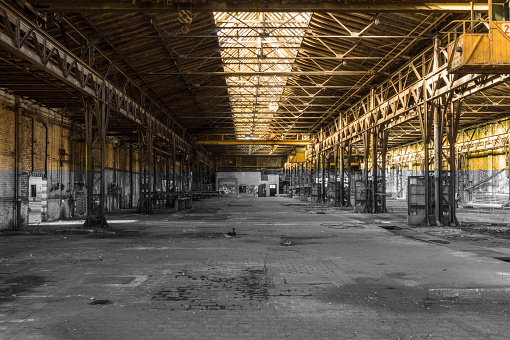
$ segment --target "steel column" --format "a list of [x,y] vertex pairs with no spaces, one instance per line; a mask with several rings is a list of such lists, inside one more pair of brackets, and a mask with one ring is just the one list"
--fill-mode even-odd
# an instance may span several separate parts
[[177,191],[176,178],[177,174],[176,173],[176,156],[177,158],[176,152],[176,148],[175,139],[172,139],[172,165],[173,163],[172,178],[173,183],[172,185],[173,191]]
[[442,226],[442,183],[441,179],[442,173],[442,157],[443,133],[442,117],[443,119],[442,105],[437,105],[434,109],[434,187],[435,209],[435,221],[437,226]]
[[[171,191],[171,182],[170,169],[171,165],[170,158],[168,155],[165,157],[166,163],[166,183],[165,190],[167,193]],[[168,195],[166,195],[166,207],[170,207],[172,206],[171,197]]]
[[[85,113],[85,121],[86,139],[87,147],[86,151],[87,171],[87,217],[84,224],[85,228],[104,228],[108,226],[107,222],[104,215],[105,211],[105,181],[104,177],[105,165],[105,151],[106,137],[109,115],[110,111],[102,101],[88,97],[83,98]],[[103,99],[104,97],[104,86],[103,88]]]
[[347,190],[343,189],[345,190],[346,204],[347,207],[351,206],[351,188],[353,187],[352,182],[353,175],[352,172],[352,145],[349,144],[347,147],[347,157],[346,161],[347,167]]
[[322,187],[321,194],[321,202],[324,203],[325,203],[326,194],[326,186],[325,182],[326,174],[326,151],[322,151],[321,154],[321,168],[322,166],[321,173],[322,180],[321,187]]
[[367,131],[363,133],[363,137],[364,159],[364,164],[363,175],[365,190],[365,206],[363,210],[363,212],[368,212],[369,210],[369,196],[370,198],[369,191],[369,166],[370,144],[370,133],[371,132]]
[[[431,126],[429,118],[431,116],[429,112],[429,106],[426,101],[422,110],[421,111],[423,117],[420,117],[421,126],[423,143],[424,143],[424,161],[425,195],[425,208],[426,220],[429,225],[431,224],[430,215],[431,192],[430,191],[430,166],[429,151],[429,147],[431,136]],[[427,94],[426,88],[424,86],[424,96],[428,95]],[[432,104],[432,109],[434,106]]]
[[333,204],[334,206],[338,206],[338,199],[339,187],[337,177],[338,179],[338,156],[339,146],[334,146],[334,200]]
[[140,170],[139,177],[139,213],[150,214],[153,212],[152,202],[153,182],[153,178],[152,178],[154,170],[153,157],[153,143],[154,135],[151,129],[149,127],[143,131],[140,127],[138,131],[139,143],[139,166]]
[[378,141],[378,129],[374,128],[372,131],[372,206],[370,212],[374,213],[378,213],[378,201],[377,197],[378,181],[378,157],[377,153]]
[[339,190],[340,202],[340,206],[344,207],[344,196],[345,188],[344,184],[345,180],[344,178],[345,170],[345,160],[344,145],[340,144],[339,146],[340,154],[339,160],[340,164],[340,183]]
[[315,160],[315,164],[316,164],[314,173],[315,181],[317,189],[317,202],[321,201],[320,200],[321,192],[321,186],[319,182],[320,170],[320,149],[318,150],[316,150]]
[[459,127],[459,120],[460,120],[462,101],[457,101],[455,102],[451,102],[449,111],[447,135],[449,142],[449,161],[450,167],[449,171],[450,175],[449,188],[449,224],[452,226],[457,226],[458,222],[456,218],[456,170],[457,168],[456,163],[457,159],[456,154],[456,143]]
[[129,150],[129,171],[130,185],[129,183],[130,189],[130,205],[129,203],[130,208],[134,208],[134,200],[135,196],[134,191],[134,175],[133,164],[134,158],[133,154],[134,154],[132,147]]
[[380,129],[381,137],[380,135],[381,145],[381,194],[380,199],[381,201],[380,212],[385,213],[387,212],[386,185],[386,176],[387,154],[388,131],[381,127]]
[[20,137],[20,124],[19,120],[21,113],[21,108],[19,96],[15,96],[15,108],[14,112],[15,118],[14,145],[15,150],[14,171],[14,195],[13,216],[14,228],[17,228],[21,226],[21,209],[20,186],[19,175],[20,147],[19,143]]

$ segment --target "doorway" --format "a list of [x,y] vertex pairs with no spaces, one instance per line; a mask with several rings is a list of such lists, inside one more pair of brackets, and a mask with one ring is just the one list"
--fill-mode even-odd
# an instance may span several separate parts
[[28,185],[29,191],[29,213],[28,224],[37,224],[45,220],[46,211],[47,195],[47,180],[43,179],[43,177],[34,177],[30,176]]
[[276,195],[276,190],[277,192],[276,185],[277,184],[270,184],[269,188],[270,190],[269,189],[270,193],[270,197],[275,197]]
[[266,185],[264,184],[260,184],[258,187],[258,197],[266,197]]

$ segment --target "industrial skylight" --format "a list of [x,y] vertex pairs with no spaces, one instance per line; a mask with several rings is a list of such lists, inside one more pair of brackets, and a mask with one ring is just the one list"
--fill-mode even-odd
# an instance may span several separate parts
[[[311,13],[236,13],[220,12],[214,14],[222,59],[224,71],[235,75],[226,77],[231,108],[233,115],[237,139],[272,139],[271,122],[279,109],[279,102],[300,46],[310,21]],[[241,74],[235,76],[236,71]]]

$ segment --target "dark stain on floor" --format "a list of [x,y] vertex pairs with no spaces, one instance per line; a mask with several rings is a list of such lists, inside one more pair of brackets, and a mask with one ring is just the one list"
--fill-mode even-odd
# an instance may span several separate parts
[[187,214],[217,214],[220,209],[221,208],[207,207],[209,208],[202,207],[198,207],[196,208],[191,210],[186,213]]
[[186,215],[180,218],[179,219],[179,220],[192,221],[223,221],[228,219],[229,215],[225,214],[217,214],[210,216],[199,214],[199,216],[191,215]]
[[16,296],[22,293],[26,293],[37,287],[39,287],[46,283],[46,279],[42,276],[34,275],[21,275],[4,279],[0,284],[0,302],[5,302],[14,300]]
[[186,310],[237,310],[262,303],[270,298],[269,289],[273,287],[272,279],[268,274],[266,268],[248,268],[230,274],[210,272],[212,273],[190,273],[184,272],[176,273],[174,278],[180,283],[174,287],[165,289],[156,293],[152,298],[155,309]]
[[457,299],[429,299],[427,296],[427,288],[406,286],[385,279],[373,278],[364,278],[362,279],[357,279],[355,283],[338,286],[332,286],[325,289],[317,295],[318,300],[326,303],[350,305],[367,308],[379,311],[383,313],[393,313],[397,315],[407,315],[410,313],[421,313],[425,312],[437,314],[447,314],[454,311],[458,311],[482,314],[501,314],[508,315],[510,311],[510,303],[497,301],[491,304],[486,302],[470,301],[461,301]]

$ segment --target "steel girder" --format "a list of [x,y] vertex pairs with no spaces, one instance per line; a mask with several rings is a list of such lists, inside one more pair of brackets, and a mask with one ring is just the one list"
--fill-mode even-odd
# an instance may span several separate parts
[[[402,124],[419,118],[420,112],[424,112],[431,103],[452,93],[452,101],[457,101],[510,79],[510,75],[480,75],[472,74],[457,78],[453,75],[448,74],[446,67],[446,60],[434,71],[427,74],[421,75],[413,64],[426,58],[430,60],[430,56],[424,57],[431,52],[432,47],[422,55],[415,58],[402,69],[409,69],[418,80],[406,88],[398,89],[398,82],[394,78],[398,78],[398,72],[375,90],[376,104],[374,108],[370,110],[370,94],[364,97],[342,114],[342,118],[337,118],[328,131],[330,131],[329,136],[318,142],[325,148],[330,148],[342,141],[354,144],[362,141],[362,137],[365,132],[384,124],[386,130],[390,130]],[[390,89],[396,93],[390,97],[386,97]],[[343,125],[338,124],[339,119],[345,121]],[[427,64],[419,68],[428,68]]]
[[312,145],[314,141],[310,140],[199,140],[194,142],[197,145],[299,145],[297,146],[304,145]]
[[[371,13],[386,12],[436,12],[440,13],[451,12],[468,12],[472,9],[470,3],[452,1],[448,3],[432,1],[422,2],[418,1],[392,4],[382,1],[373,2],[363,1],[340,3],[312,2],[304,1],[282,2],[278,1],[261,3],[255,2],[238,2],[216,2],[193,3],[192,7],[194,12],[316,12],[367,12]],[[37,10],[44,12],[98,12],[113,11],[136,12],[160,12],[165,11],[178,12],[180,4],[174,3],[170,4],[163,2],[126,2],[106,1],[102,2],[94,1],[75,1],[70,3],[64,0],[31,0]],[[477,12],[487,12],[487,4],[475,4],[474,7]],[[181,7],[186,5],[181,3]]]
[[[152,125],[155,136],[169,143],[175,142],[177,147],[185,152],[191,152],[192,146],[163,123],[151,115],[148,110],[135,100],[126,95],[124,91],[116,87],[93,69],[83,60],[68,50],[27,18],[9,9],[4,3],[0,1],[0,15],[4,24],[0,28],[0,47],[5,49],[36,66],[86,96],[100,100],[104,100],[106,105],[124,119],[141,127]],[[104,90],[105,96],[100,96]]]

